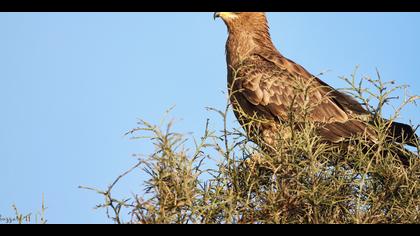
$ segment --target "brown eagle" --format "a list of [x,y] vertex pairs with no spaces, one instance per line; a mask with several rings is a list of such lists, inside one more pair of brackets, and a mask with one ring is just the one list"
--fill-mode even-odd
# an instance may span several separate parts
[[[228,76],[228,90],[235,115],[240,123],[253,140],[259,140],[259,144],[268,147],[275,145],[275,141],[279,134],[286,135],[285,131],[280,124],[290,120],[292,116],[299,123],[302,117],[298,115],[291,116],[291,113],[304,113],[307,120],[320,124],[317,131],[322,139],[330,143],[340,143],[353,136],[363,135],[374,143],[376,133],[368,126],[373,116],[359,104],[355,99],[348,95],[338,91],[311,74],[300,65],[283,56],[275,47],[270,37],[268,23],[264,12],[215,12],[214,18],[220,17],[226,24],[229,34],[226,45],[226,53]],[[397,141],[406,140],[408,144],[415,145],[418,139],[414,131],[409,125],[392,122],[389,136]]]

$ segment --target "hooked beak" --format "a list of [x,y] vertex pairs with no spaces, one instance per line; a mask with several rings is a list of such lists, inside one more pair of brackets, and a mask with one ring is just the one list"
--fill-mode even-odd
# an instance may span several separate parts
[[220,12],[215,12],[213,16],[214,20],[216,20],[216,18],[220,17]]

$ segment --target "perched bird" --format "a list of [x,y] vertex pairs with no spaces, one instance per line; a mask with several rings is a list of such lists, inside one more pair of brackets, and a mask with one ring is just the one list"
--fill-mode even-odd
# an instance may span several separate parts
[[[259,12],[215,12],[214,18],[221,18],[227,26],[229,36],[226,45],[226,50],[228,90],[235,115],[250,137],[266,149],[274,146],[278,135],[288,135],[287,130],[281,125],[293,118],[296,123],[310,121],[319,124],[317,131],[320,137],[326,142],[338,144],[353,136],[363,135],[370,141],[375,142],[375,133],[370,126],[372,115],[352,97],[333,88],[310,73],[300,65],[285,57],[276,49],[271,39],[265,13]],[[393,122],[390,129],[389,136],[395,141],[406,140],[407,144],[415,145],[418,139],[413,129],[409,125]],[[402,156],[403,162],[408,161]]]

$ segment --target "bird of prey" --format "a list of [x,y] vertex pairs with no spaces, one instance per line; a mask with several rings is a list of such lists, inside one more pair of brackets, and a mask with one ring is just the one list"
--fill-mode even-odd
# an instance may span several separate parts
[[[274,146],[277,135],[285,135],[281,125],[293,118],[296,122],[303,121],[303,117],[295,114],[305,114],[306,120],[319,124],[317,131],[323,140],[330,143],[340,143],[349,138],[362,135],[371,141],[375,142],[375,133],[369,126],[370,113],[352,97],[333,88],[310,73],[300,65],[285,57],[276,49],[271,39],[265,13],[259,12],[215,12],[214,18],[221,18],[227,26],[229,36],[226,43],[226,54],[228,77],[228,91],[235,115],[253,141],[259,139],[258,143],[266,147]],[[392,122],[389,136],[397,140],[415,140],[410,144],[415,145],[418,139],[414,131],[409,125]],[[305,88],[299,90],[299,86]],[[291,113],[295,113],[292,117]]]

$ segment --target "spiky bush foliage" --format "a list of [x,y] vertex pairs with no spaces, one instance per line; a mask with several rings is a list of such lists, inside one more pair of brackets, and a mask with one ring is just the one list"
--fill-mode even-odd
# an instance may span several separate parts
[[[418,156],[420,152],[420,145],[413,149],[413,156],[408,167],[404,166],[390,150],[401,149],[402,145],[386,139],[389,122],[379,120],[373,125],[379,141],[373,144],[362,137],[356,137],[349,141],[351,145],[344,147],[331,146],[322,142],[315,132],[316,124],[306,121],[300,131],[288,136],[279,137],[275,155],[266,153],[251,141],[241,128],[230,128],[227,124],[227,117],[232,114],[228,105],[222,110],[207,108],[221,115],[224,126],[221,131],[211,131],[207,121],[202,137],[194,141],[195,146],[186,146],[188,137],[180,133],[172,132],[173,122],[169,122],[165,125],[157,125],[144,121],[138,123],[139,127],[133,130],[129,134],[153,143],[155,151],[140,158],[135,166],[120,176],[105,190],[89,189],[94,190],[105,197],[105,202],[97,206],[106,209],[108,216],[117,223],[318,223],[420,223],[420,162]],[[350,78],[343,78],[349,85],[348,92],[358,99],[375,117],[383,116],[383,110],[390,102],[397,91],[405,90],[404,86],[393,86],[393,82],[384,83],[379,79],[363,78],[357,81],[354,75]],[[118,181],[132,171],[141,171],[148,179],[143,183],[144,190],[124,200],[115,199],[112,194],[114,187]],[[388,119],[392,121],[397,119],[403,107],[416,101],[417,96],[407,96]]]

